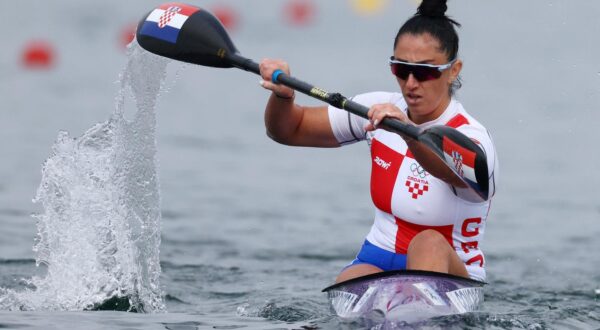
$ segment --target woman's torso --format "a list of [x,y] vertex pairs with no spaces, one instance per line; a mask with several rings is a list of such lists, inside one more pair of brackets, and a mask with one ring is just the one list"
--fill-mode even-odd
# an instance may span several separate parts
[[[405,254],[409,243],[415,235],[426,229],[434,229],[443,235],[466,265],[471,277],[478,279],[485,279],[484,258],[480,246],[491,201],[477,203],[469,202],[447,183],[427,173],[414,158],[405,141],[397,134],[380,129],[368,133],[363,130],[366,119],[339,112],[341,110],[330,107],[330,119],[334,133],[339,141],[350,143],[359,140],[366,139],[370,144],[372,164],[370,188],[375,209],[375,220],[366,240],[379,247],[392,252]],[[418,126],[424,128],[436,125],[446,125],[457,129],[478,143],[487,154],[491,176],[491,184],[495,190],[494,170],[497,166],[493,144],[486,129],[464,110],[461,104],[453,99],[443,114],[435,120]],[[389,93],[377,92],[357,96],[353,100],[366,106],[381,103],[391,103],[406,112],[406,105],[400,93]]]

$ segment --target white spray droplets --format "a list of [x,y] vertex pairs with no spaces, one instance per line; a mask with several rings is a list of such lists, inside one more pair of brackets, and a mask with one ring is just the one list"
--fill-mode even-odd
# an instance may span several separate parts
[[[31,288],[20,292],[4,289],[0,290],[0,309],[21,310],[80,310],[96,308],[113,296],[128,301],[131,310],[157,312],[165,310],[159,279],[161,272],[159,258],[160,234],[160,198],[157,171],[155,132],[156,123],[155,106],[166,72],[167,60],[148,53],[135,44],[129,48],[129,62],[121,77],[121,89],[117,98],[116,109],[108,121],[94,125],[79,138],[71,138],[67,132],[60,132],[52,149],[52,154],[43,165],[41,182],[34,201],[42,205],[44,211],[36,216],[38,231],[34,247],[36,264],[46,266],[46,274],[27,281]],[[136,109],[132,120],[128,121],[124,115],[125,94],[130,90],[135,98]]]

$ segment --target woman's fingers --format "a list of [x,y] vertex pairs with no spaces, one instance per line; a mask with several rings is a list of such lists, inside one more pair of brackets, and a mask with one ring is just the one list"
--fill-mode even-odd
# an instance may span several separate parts
[[274,91],[273,90],[275,87],[276,89],[276,84],[272,83],[273,82],[262,80],[260,80],[259,83],[262,87],[268,90]]
[[365,126],[365,130],[370,131],[377,129],[378,127],[385,118],[394,118],[404,122],[409,122],[409,121],[405,114],[398,108],[392,104],[377,104],[372,106],[369,110],[367,114],[369,118],[369,123]]
[[290,99],[294,97],[294,90],[280,84],[276,84],[270,81],[262,80],[258,82],[262,87],[273,92],[274,93],[279,97],[285,99]]
[[376,127],[387,117],[392,117],[390,112],[378,112],[374,117],[373,122],[373,126]]
[[283,85],[272,82],[272,78],[273,74],[276,70],[280,70],[289,76],[290,72],[289,67],[285,61],[279,60],[268,59],[264,59],[259,63],[260,75],[261,73],[262,80],[259,82],[262,87],[273,92],[277,95],[283,98],[291,98],[294,94],[293,90]]
[[264,81],[271,81],[273,73],[277,70],[281,70],[283,72],[288,75],[290,74],[289,66],[286,62],[281,60],[267,59],[263,59],[259,64],[260,73]]

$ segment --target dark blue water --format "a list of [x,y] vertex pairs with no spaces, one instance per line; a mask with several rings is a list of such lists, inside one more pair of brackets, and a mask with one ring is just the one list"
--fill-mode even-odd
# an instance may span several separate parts
[[[155,112],[156,168],[160,205],[160,255],[153,254],[148,241],[136,240],[129,251],[143,251],[160,260],[159,297],[165,306],[144,314],[63,308],[83,299],[74,293],[65,297],[38,292],[31,282],[48,276],[47,265],[36,266],[36,220],[30,214],[44,214],[43,206],[31,202],[42,180],[42,165],[53,153],[59,130],[65,130],[74,138],[113,116],[121,86],[119,76],[128,61],[117,40],[122,26],[136,21],[155,4],[139,1],[84,4],[74,1],[19,1],[0,13],[0,24],[6,32],[0,59],[0,153],[0,287],[17,293],[34,292],[25,299],[10,301],[0,294],[0,327],[12,329],[35,328],[197,329],[364,328],[369,324],[345,324],[331,314],[321,289],[331,284],[340,269],[353,258],[373,219],[368,186],[370,161],[366,144],[330,150],[282,147],[266,138],[261,114],[268,95],[258,86],[258,77],[241,71],[212,69],[169,63]],[[483,3],[450,2],[450,14],[464,25],[460,31],[464,86],[457,96],[468,110],[491,130],[499,152],[501,168],[500,188],[491,211],[484,244],[488,273],[484,307],[480,312],[431,320],[413,328],[600,329],[600,201],[596,128],[600,123],[600,67],[596,64],[600,51],[595,36],[600,34],[600,23],[594,18],[600,7],[596,2],[575,3],[564,1]],[[294,74],[320,86],[349,95],[374,90],[398,90],[386,64],[397,27],[414,12],[414,1],[395,1],[377,16],[357,16],[345,0],[319,3],[315,23],[306,27],[287,27],[280,17],[281,1],[254,3],[227,1],[243,18],[232,36],[242,53],[251,58],[280,57],[290,61]],[[45,38],[55,42],[59,55],[57,68],[47,72],[32,72],[19,67],[20,49],[30,38]],[[80,283],[98,283],[103,277],[65,262],[57,265],[76,273]],[[95,203],[96,223],[107,221],[119,202],[102,207]],[[136,104],[129,92],[122,106],[127,120],[135,120]],[[72,292],[76,282],[58,281],[58,292]],[[34,303],[51,297],[56,303],[33,309]],[[136,288],[137,282],[123,279],[121,288]],[[301,95],[297,100],[308,105],[317,103]],[[125,265],[138,266],[135,252]],[[69,245],[73,252],[94,251]],[[215,0],[194,3],[210,7]],[[144,192],[148,187],[121,191]],[[85,220],[88,216],[66,218]]]

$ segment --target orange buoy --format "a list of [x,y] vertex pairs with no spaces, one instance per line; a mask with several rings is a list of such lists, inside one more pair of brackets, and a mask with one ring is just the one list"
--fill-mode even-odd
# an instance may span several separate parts
[[120,45],[124,48],[128,45],[134,40],[136,32],[137,26],[136,24],[131,24],[124,27],[123,27],[120,33],[119,41]]
[[313,21],[315,16],[316,10],[314,5],[312,1],[308,0],[290,0],[284,8],[284,16],[289,24],[299,26],[307,25]]
[[211,8],[211,12],[212,12],[229,32],[233,31],[237,28],[239,21],[238,16],[233,8],[221,4]]
[[23,66],[29,69],[49,69],[54,66],[55,62],[55,54],[54,47],[48,42],[41,40],[35,40],[29,42],[24,48],[22,55],[22,62]]
[[368,16],[377,14],[382,12],[388,4],[388,0],[352,0],[352,6],[355,12],[362,15]]

